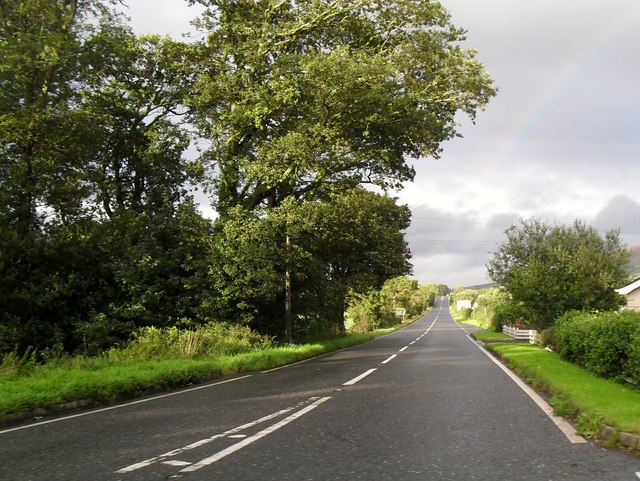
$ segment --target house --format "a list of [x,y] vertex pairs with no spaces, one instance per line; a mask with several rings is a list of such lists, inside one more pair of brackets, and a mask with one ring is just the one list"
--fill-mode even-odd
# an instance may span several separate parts
[[468,309],[472,308],[471,300],[458,300],[457,303],[457,311],[460,311],[461,309],[470,308]]
[[636,279],[636,280],[629,284],[619,289],[616,289],[616,292],[621,295],[626,297],[627,303],[627,309],[638,310],[640,311],[640,279]]

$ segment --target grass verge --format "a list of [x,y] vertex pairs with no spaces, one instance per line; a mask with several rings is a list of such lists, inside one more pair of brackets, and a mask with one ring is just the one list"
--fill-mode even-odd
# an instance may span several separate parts
[[66,365],[41,366],[24,376],[0,380],[0,416],[28,412],[37,409],[47,409],[69,402],[90,400],[92,404],[105,404],[124,398],[142,395],[152,389],[177,387],[225,375],[270,369],[369,341],[378,336],[392,332],[409,324],[405,323],[391,328],[363,334],[352,334],[338,338],[299,345],[278,347],[213,358],[150,360],[122,360],[117,362],[96,358],[80,367],[72,364]]
[[551,401],[557,414],[574,420],[580,433],[586,437],[598,437],[604,425],[612,426],[618,431],[640,434],[640,391],[609,380],[602,379],[574,365],[562,360],[558,355],[533,345],[494,343],[485,347],[506,361],[509,366],[535,386],[553,395]]
[[514,339],[503,333],[498,333],[489,331],[483,332],[485,331],[479,331],[477,332],[471,333],[471,336],[477,340],[486,342],[497,341],[510,341]]

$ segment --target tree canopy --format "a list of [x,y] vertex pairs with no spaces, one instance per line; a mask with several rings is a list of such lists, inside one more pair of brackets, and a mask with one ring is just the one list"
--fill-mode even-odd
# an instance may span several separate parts
[[195,47],[197,77],[187,98],[195,126],[210,145],[203,157],[210,167],[217,208],[222,212],[236,204],[251,209],[261,204],[275,206],[288,197],[306,198],[324,190],[367,184],[398,187],[402,182],[412,180],[415,173],[407,158],[438,157],[442,142],[458,135],[455,117],[459,111],[473,118],[495,93],[492,82],[472,50],[463,50],[459,44],[464,38],[464,31],[453,26],[449,14],[439,3],[421,0],[342,0],[334,2],[277,0],[200,0],[207,8],[197,25],[209,35]]
[[[373,183],[384,192],[414,178],[411,159],[439,155],[443,142],[457,135],[456,115],[462,112],[473,119],[495,93],[492,82],[472,50],[463,50],[464,31],[454,27],[446,10],[437,2],[412,0],[339,0],[331,3],[314,0],[185,0],[207,7],[196,26],[205,34],[190,43],[156,35],[135,36],[125,17],[114,9],[119,0],[9,0],[0,2],[0,352],[34,350],[94,353],[127,339],[131,332],[145,326],[194,326],[210,322],[248,323],[262,332],[285,337],[307,337],[344,329],[345,298],[381,287],[387,279],[410,273],[409,254],[403,233],[410,223],[410,211],[388,195],[363,189]],[[190,194],[197,187],[211,195],[219,217],[214,221],[203,217]]]
[[507,239],[489,261],[487,265],[489,276],[509,292],[516,303],[521,303],[534,316],[530,321],[540,328],[551,326],[558,316],[570,310],[602,310],[615,309],[621,305],[622,298],[614,291],[627,280],[628,251],[624,248],[616,231],[609,231],[602,237],[596,229],[578,221],[569,226],[561,225],[550,226],[535,219],[521,221],[519,226],[513,225],[506,231]]

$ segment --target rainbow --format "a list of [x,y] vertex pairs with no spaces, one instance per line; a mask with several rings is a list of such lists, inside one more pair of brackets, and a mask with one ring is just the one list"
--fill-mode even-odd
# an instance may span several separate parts
[[572,61],[566,63],[562,68],[550,73],[548,82],[535,92],[513,120],[509,131],[505,133],[504,142],[497,146],[494,158],[503,159],[511,152],[515,144],[524,138],[528,129],[536,122],[543,117],[568,85],[597,57],[609,48],[627,32],[635,32],[640,22],[640,9],[636,9],[627,15],[620,22],[619,17],[603,24],[592,36],[590,42],[586,43],[580,53],[574,57]]

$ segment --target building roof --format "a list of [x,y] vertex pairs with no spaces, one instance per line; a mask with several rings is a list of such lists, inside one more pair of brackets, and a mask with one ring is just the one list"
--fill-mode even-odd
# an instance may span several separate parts
[[640,288],[640,278],[621,288],[617,289],[616,290],[617,293],[622,295],[626,295],[630,293],[639,288]]

